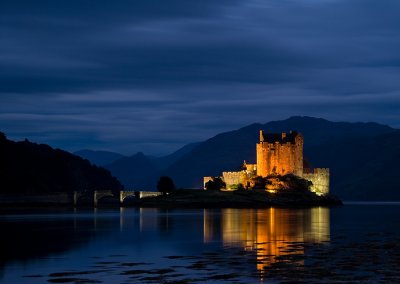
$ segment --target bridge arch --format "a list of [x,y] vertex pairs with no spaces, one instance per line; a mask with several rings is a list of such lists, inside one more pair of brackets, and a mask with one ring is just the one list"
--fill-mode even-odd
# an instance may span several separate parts
[[114,195],[112,191],[110,190],[96,190],[98,191],[94,191],[93,195],[94,207],[97,207],[100,199],[106,197],[114,197]]
[[131,191],[127,190],[128,191],[120,191],[120,203],[123,204],[124,200],[127,198],[132,197],[139,198],[139,192],[135,191]]
[[81,191],[74,191],[73,200],[73,206],[76,207],[77,207],[79,202],[85,199],[88,200],[93,200],[93,196],[92,198],[93,193],[89,192]]
[[97,207],[100,199],[106,197],[114,197],[114,195],[112,191],[110,190],[99,190],[91,192],[78,191],[74,191],[73,202],[74,207],[76,207],[78,204],[79,200],[81,200],[84,198],[86,198],[93,201],[93,202],[94,207]]

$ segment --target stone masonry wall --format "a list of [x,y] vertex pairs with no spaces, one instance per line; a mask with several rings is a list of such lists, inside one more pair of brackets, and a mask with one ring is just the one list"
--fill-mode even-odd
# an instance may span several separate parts
[[231,190],[235,189],[232,187],[239,184],[246,185],[248,178],[247,180],[247,176],[246,171],[240,171],[236,172],[223,172],[223,179],[226,184],[226,190]]
[[272,143],[265,142],[261,141],[256,145],[257,161],[257,175],[265,177],[268,175],[276,173],[277,174],[283,175],[288,173],[292,173],[296,175],[301,176],[303,172],[303,137],[299,134],[295,139],[295,143],[291,143],[289,142],[282,144],[278,142]]
[[312,191],[319,195],[323,195],[329,193],[329,185],[330,173],[328,168],[316,168],[311,172],[307,173],[303,173],[302,177],[307,180],[311,181],[313,184],[311,188],[311,192]]

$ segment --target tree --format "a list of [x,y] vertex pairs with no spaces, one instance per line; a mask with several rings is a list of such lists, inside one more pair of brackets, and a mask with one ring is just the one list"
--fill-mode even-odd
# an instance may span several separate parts
[[204,185],[207,190],[222,190],[220,189],[226,188],[226,183],[220,178],[222,177],[214,177]]
[[163,193],[163,195],[165,195],[175,190],[175,186],[173,180],[168,176],[161,176],[157,184],[157,189],[158,191]]

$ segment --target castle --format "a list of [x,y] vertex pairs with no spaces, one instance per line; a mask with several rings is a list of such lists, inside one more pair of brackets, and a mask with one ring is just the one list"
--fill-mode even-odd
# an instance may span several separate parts
[[[244,161],[244,169],[240,171],[222,173],[222,178],[226,185],[226,190],[233,190],[237,189],[239,185],[246,187],[250,186],[252,178],[258,176],[265,177],[276,174],[282,175],[291,174],[301,177],[312,182],[311,190],[320,196],[329,193],[329,168],[318,168],[312,169],[304,167],[303,150],[304,139],[302,135],[294,130],[287,133],[265,133],[262,129],[260,132],[260,141],[256,145],[256,164],[248,164]],[[204,177],[204,186],[209,181],[214,177]]]

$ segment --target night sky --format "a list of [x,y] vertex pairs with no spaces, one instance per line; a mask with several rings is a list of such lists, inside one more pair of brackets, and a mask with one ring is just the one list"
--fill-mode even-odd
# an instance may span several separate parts
[[86,148],[109,150],[131,155],[138,151],[157,155],[166,154],[188,143],[202,141],[221,132],[235,129],[251,123],[283,119],[296,115],[316,116],[335,121],[374,121],[400,128],[400,0],[158,0],[129,1],[77,0],[0,0],[0,130],[13,140],[27,139],[72,151]]

